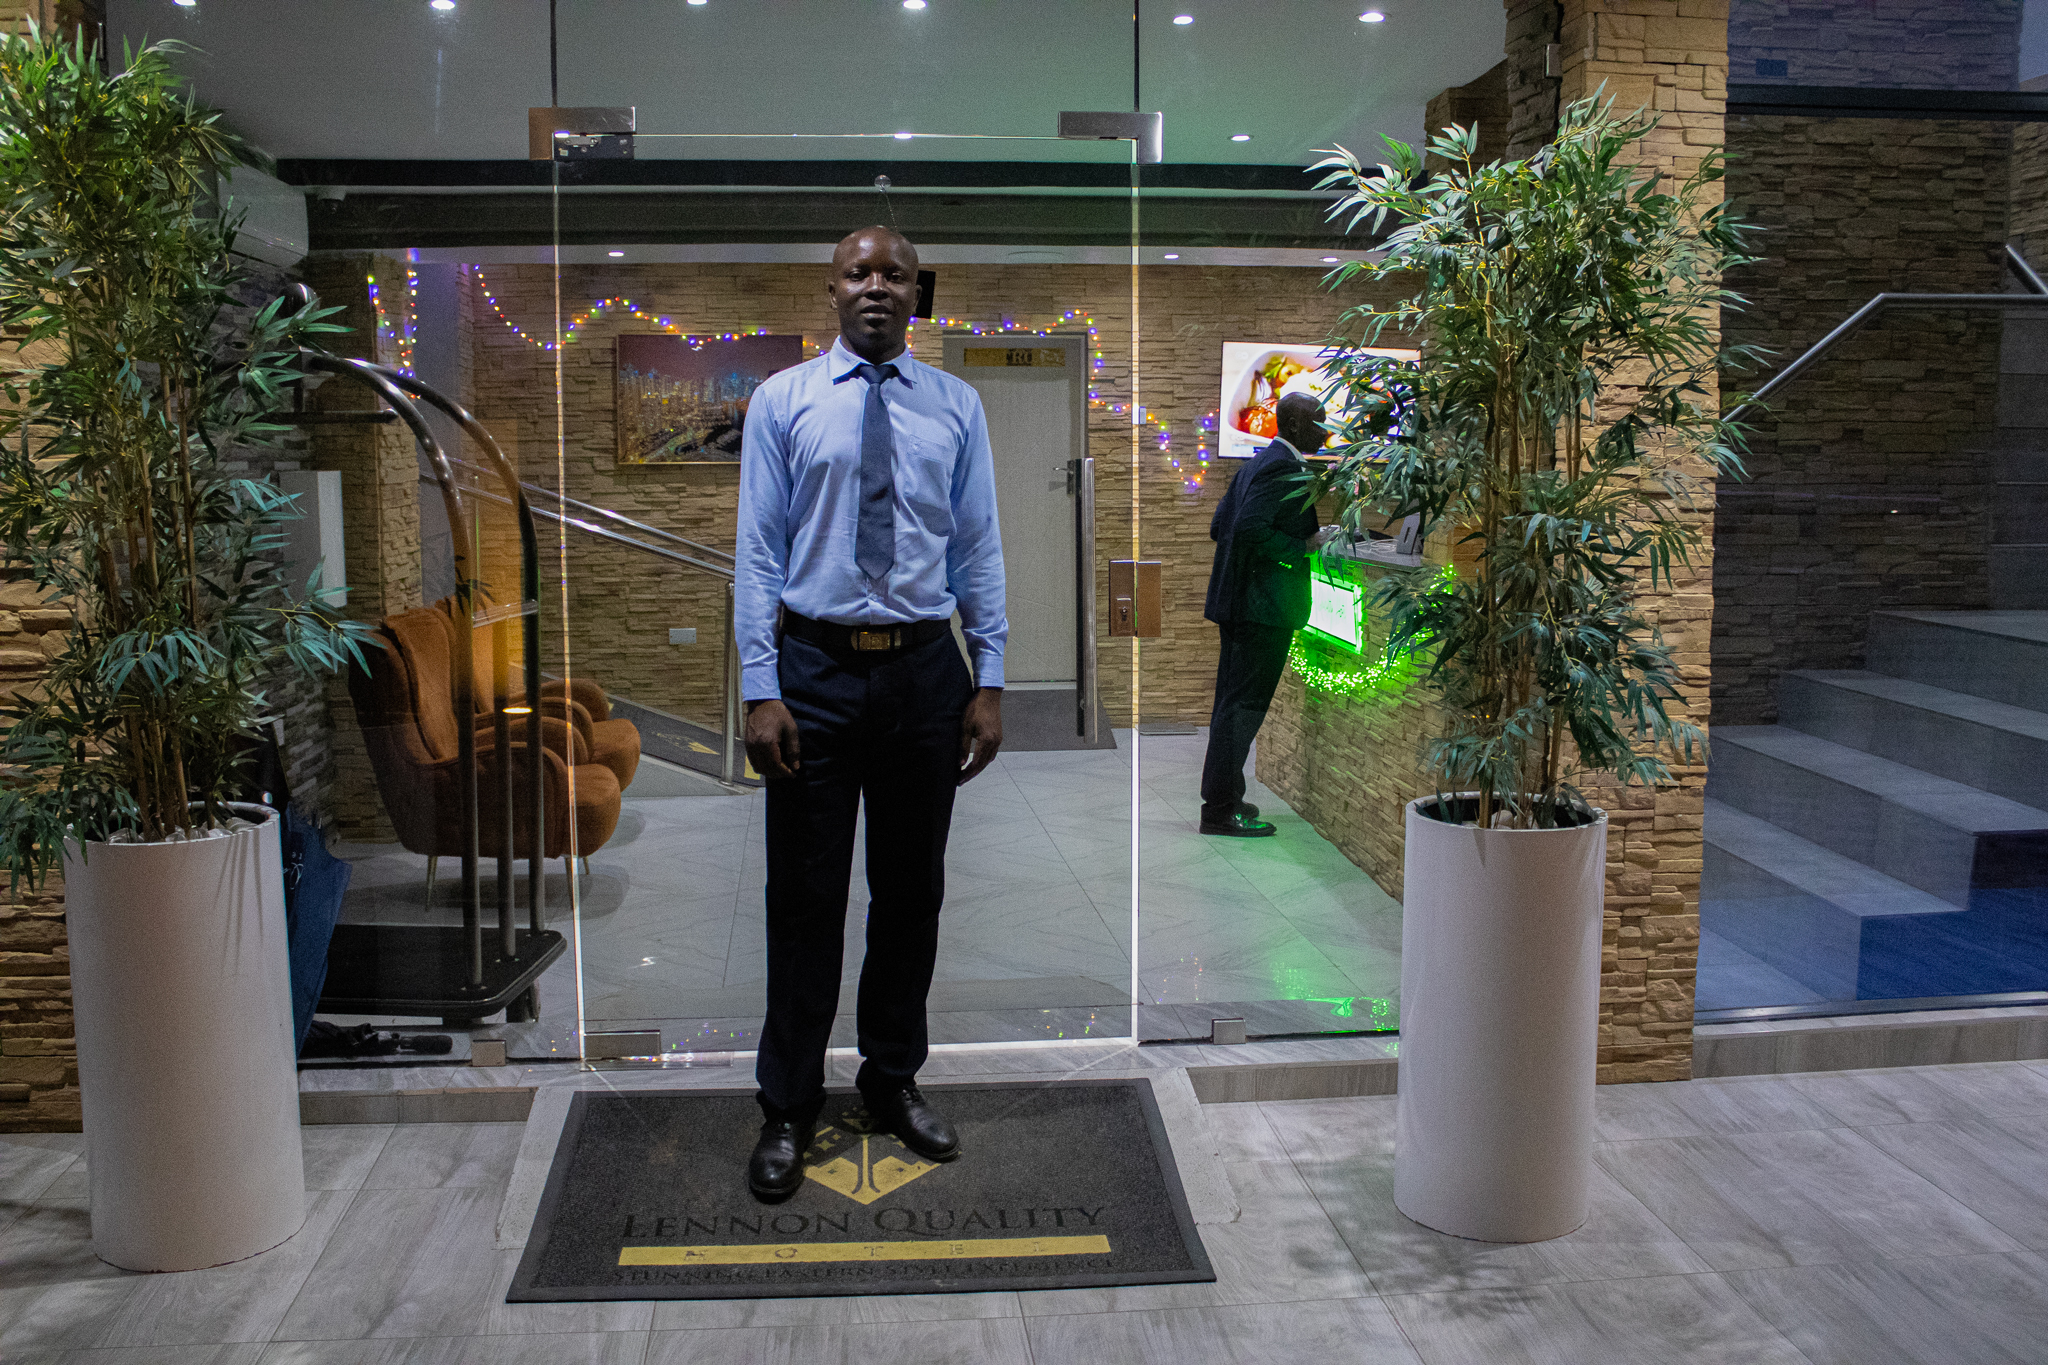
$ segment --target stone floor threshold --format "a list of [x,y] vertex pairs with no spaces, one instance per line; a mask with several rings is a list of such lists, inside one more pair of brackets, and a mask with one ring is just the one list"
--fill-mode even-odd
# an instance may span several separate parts
[[[2048,1059],[2048,1005],[1698,1025],[1694,1031],[1694,1077],[1701,1078]],[[1220,1045],[1192,1044],[1134,1047],[1124,1042],[1086,1049],[1087,1059],[1041,1047],[935,1053],[924,1079],[937,1084],[954,1075],[986,1075],[992,1071],[1069,1072],[1112,1066],[1133,1071],[1184,1070],[1199,1102],[1213,1104],[1381,1096],[1397,1093],[1397,1036]],[[301,1117],[306,1124],[366,1124],[524,1121],[538,1089],[591,1077],[568,1063],[480,1068],[459,1066],[347,1069],[329,1068],[301,1073]],[[619,1067],[603,1072],[613,1086],[636,1075],[711,1088],[746,1086],[752,1081],[749,1055],[735,1055],[733,1066],[689,1070]]]

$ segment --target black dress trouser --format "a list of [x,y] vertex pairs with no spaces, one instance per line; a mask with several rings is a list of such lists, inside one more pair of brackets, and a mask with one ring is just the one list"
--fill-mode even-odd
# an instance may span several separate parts
[[867,876],[870,898],[857,1007],[857,1039],[864,1062],[855,1081],[864,1092],[912,1083],[928,1054],[926,1003],[935,961],[947,839],[957,783],[961,721],[975,686],[951,635],[887,655],[830,649],[785,635],[781,642],[778,671],[782,696],[798,727],[800,766],[794,775],[766,783],[767,1014],[757,1056],[758,1101],[769,1118],[808,1122],[824,1103],[824,1058],[838,1006],[846,915],[857,814],[865,803]]
[[1203,823],[1219,823],[1228,819],[1243,799],[1246,786],[1243,770],[1252,744],[1264,720],[1285,663],[1294,629],[1247,622],[1220,623],[1221,641],[1214,699],[1201,785]]

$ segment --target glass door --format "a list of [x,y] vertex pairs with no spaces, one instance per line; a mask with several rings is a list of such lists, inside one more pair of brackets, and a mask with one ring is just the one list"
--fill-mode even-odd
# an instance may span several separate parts
[[[556,105],[546,114],[553,221],[545,248],[477,263],[487,362],[525,405],[521,467],[557,509],[542,630],[547,671],[636,732],[641,754],[608,828],[600,817],[579,833],[573,903],[573,1001],[585,1055],[703,1060],[756,1047],[766,990],[764,778],[746,763],[733,628],[741,449],[754,388],[768,375],[828,357],[840,327],[825,288],[836,242],[874,224],[912,242],[922,278],[907,351],[981,412],[991,450],[1008,622],[1001,753],[954,798],[928,1019],[935,1048],[1131,1037],[1133,1030],[1133,739],[1098,649],[1110,606],[1106,558],[1129,558],[1136,542],[1127,417],[1137,362],[1133,141],[1060,138],[1062,111],[1118,109],[1129,99],[1129,11],[1082,5],[1058,57],[1005,50],[997,64],[974,59],[984,22],[973,14],[851,4],[811,6],[796,27],[741,7],[637,6],[644,58],[627,71],[602,64],[581,35],[617,21],[618,5],[560,5]],[[869,902],[864,829],[852,856],[834,1047],[851,1048]],[[799,112],[777,103],[759,72],[803,68],[845,95]],[[865,35],[849,68],[848,25]]]

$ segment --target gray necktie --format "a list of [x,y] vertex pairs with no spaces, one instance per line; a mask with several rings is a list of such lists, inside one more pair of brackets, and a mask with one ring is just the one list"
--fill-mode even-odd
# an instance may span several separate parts
[[863,573],[874,580],[884,577],[894,562],[894,527],[892,485],[894,445],[890,418],[881,393],[882,384],[899,373],[893,364],[861,363],[854,371],[869,383],[862,424],[860,497],[855,561]]

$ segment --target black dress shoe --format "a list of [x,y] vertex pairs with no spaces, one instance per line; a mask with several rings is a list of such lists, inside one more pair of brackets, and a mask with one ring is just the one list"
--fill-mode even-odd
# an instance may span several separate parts
[[803,1124],[787,1121],[771,1121],[763,1124],[748,1166],[748,1183],[750,1191],[763,1202],[779,1202],[788,1198],[800,1188],[804,1179],[803,1154],[812,1143],[816,1122]]
[[918,1155],[934,1161],[950,1161],[959,1154],[959,1138],[953,1126],[926,1101],[916,1086],[864,1096],[869,1117],[876,1129],[891,1133]]
[[1273,836],[1277,828],[1271,823],[1259,821],[1247,815],[1240,810],[1233,813],[1221,821],[1202,820],[1199,826],[1199,832],[1205,835],[1248,838]]
[[1260,815],[1260,808],[1255,804],[1245,801],[1239,801],[1236,811],[1241,815],[1255,820]]

